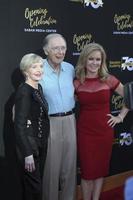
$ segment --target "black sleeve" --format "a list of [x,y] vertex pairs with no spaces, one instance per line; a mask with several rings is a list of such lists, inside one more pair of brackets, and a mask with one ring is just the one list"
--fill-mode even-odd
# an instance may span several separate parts
[[124,87],[124,102],[127,108],[130,108],[128,109],[133,110],[133,82],[129,82],[125,84]]
[[30,92],[26,89],[28,88],[22,88],[20,87],[17,92],[15,102],[15,117],[14,121],[15,129],[16,138],[16,142],[20,151],[24,157],[26,157],[33,154],[30,142],[29,141],[28,137],[26,133],[27,133],[27,121],[29,118],[30,109],[31,105],[31,101],[32,101]]

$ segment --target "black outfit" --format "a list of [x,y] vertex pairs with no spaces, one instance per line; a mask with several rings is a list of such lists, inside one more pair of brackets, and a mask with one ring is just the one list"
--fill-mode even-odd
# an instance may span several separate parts
[[[21,167],[21,174],[24,192],[23,191],[24,196],[24,200],[39,200],[41,199],[42,181],[43,169],[47,151],[47,143],[49,132],[48,105],[43,95],[41,86],[39,85],[38,91],[29,85],[30,84],[24,83],[18,88],[16,95],[15,102],[15,117],[14,122],[16,141],[16,146],[18,159]],[[28,172],[24,167],[25,161],[25,157],[29,156],[33,155],[35,163],[35,171],[31,172]]]
[[128,109],[133,110],[133,82],[129,82],[125,84],[124,87],[124,102],[127,108],[130,108]]

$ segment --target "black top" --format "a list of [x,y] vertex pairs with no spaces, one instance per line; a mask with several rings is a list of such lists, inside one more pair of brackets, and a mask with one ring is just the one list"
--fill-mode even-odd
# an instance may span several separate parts
[[41,141],[42,145],[47,140],[49,133],[49,126],[48,109],[48,105],[43,95],[41,86],[40,84],[38,90],[33,88],[33,87],[26,83],[22,83],[19,87],[16,94],[15,101],[15,117],[14,121],[15,129],[16,140],[17,146],[23,158],[30,155],[39,153],[38,152],[38,141]]

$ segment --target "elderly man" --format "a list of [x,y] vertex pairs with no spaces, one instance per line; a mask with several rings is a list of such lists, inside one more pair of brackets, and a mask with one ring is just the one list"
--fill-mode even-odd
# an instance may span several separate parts
[[74,109],[75,104],[74,97],[74,88],[73,84],[74,74],[74,67],[69,63],[63,61],[66,53],[67,48],[66,41],[62,35],[55,33],[46,36],[44,40],[43,47],[45,54],[48,58],[44,60],[44,77],[41,82],[43,89],[44,95],[47,101],[49,106],[50,126],[50,134],[48,144],[48,149],[46,163],[44,171],[43,186],[43,200],[74,200],[75,187],[76,173],[76,137]]

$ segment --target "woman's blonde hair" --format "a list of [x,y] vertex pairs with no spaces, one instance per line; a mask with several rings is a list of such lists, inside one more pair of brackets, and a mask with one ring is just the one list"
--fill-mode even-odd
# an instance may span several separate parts
[[88,57],[93,51],[100,51],[102,59],[101,67],[100,68],[98,72],[98,74],[101,80],[105,80],[108,76],[108,70],[106,64],[106,55],[105,51],[101,45],[97,43],[89,43],[89,44],[85,46],[83,50],[81,51],[76,67],[76,76],[81,82],[82,83],[84,82],[86,75],[86,68],[85,68]]
[[29,54],[24,55],[21,60],[20,63],[20,69],[24,76],[25,74],[25,72],[30,68],[32,64],[40,62],[44,63],[43,62],[43,58],[40,56],[33,53],[29,53]]

